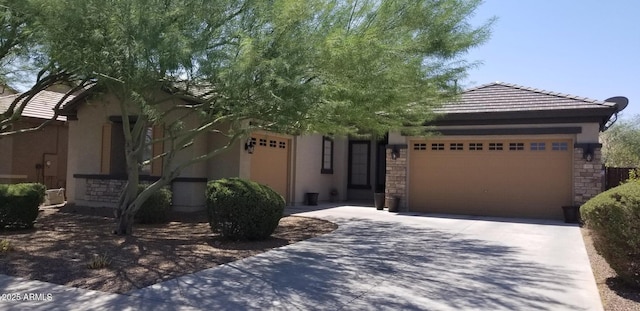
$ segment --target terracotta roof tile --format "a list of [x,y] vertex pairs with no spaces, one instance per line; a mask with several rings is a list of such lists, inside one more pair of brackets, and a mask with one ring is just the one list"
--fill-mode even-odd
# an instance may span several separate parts
[[582,97],[526,87],[518,85],[499,82],[494,82],[469,89],[463,92],[459,100],[454,103],[446,104],[435,111],[439,113],[453,114],[472,113],[503,112],[530,111],[553,110],[582,109],[594,109],[603,108],[610,109],[615,104],[607,102]]
[[[44,119],[51,119],[54,114],[53,110],[57,103],[63,98],[64,94],[51,91],[40,91],[25,108],[22,115],[26,117],[30,117]],[[0,111],[4,113],[19,94],[0,97]],[[66,121],[66,117],[58,115],[57,120],[62,121]],[[69,96],[64,103],[68,102],[74,98],[74,96]]]

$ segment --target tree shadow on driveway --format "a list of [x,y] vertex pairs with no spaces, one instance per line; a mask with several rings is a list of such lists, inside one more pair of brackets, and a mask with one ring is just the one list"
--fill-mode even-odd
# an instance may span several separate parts
[[574,299],[563,299],[568,295],[575,298],[574,285],[580,281],[572,277],[574,272],[563,267],[537,263],[527,259],[519,248],[449,232],[388,221],[376,221],[357,219],[339,219],[340,228],[333,233],[291,245],[213,269],[202,271],[131,293],[153,299],[170,300],[207,309],[302,309],[306,310],[381,309],[459,310],[464,309],[505,310],[556,310],[560,309],[583,310],[589,309]]

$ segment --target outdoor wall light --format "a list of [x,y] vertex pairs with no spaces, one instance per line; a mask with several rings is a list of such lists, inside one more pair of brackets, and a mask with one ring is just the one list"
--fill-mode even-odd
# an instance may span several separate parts
[[391,158],[394,160],[398,158],[399,158],[400,154],[400,151],[398,147],[396,146],[395,145],[392,149],[391,154]]
[[252,138],[249,138],[245,144],[245,149],[249,154],[253,154],[254,152],[255,146],[255,142],[250,139]]
[[592,146],[590,145],[589,145],[584,149],[583,154],[583,159],[584,159],[588,162],[592,162],[594,157],[594,151]]

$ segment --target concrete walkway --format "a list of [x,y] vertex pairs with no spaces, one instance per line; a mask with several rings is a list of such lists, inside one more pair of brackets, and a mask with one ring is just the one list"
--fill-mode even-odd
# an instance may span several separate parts
[[186,310],[190,308],[208,310],[244,310],[248,309],[277,310],[602,310],[600,299],[578,226],[556,222],[537,222],[513,219],[463,218],[397,214],[366,207],[345,206],[313,211],[293,208],[290,212],[303,216],[324,218],[338,223],[340,227],[333,233],[270,251],[256,256],[161,283],[123,295],[115,295],[69,288],[45,283],[0,277],[0,287],[5,292],[40,292],[53,294],[53,302],[22,302],[18,305],[0,300],[0,308],[39,310],[67,309],[150,310]]

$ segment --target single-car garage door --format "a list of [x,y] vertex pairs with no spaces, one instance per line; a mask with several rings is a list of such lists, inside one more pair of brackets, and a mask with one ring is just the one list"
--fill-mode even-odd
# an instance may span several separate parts
[[254,145],[254,151],[251,157],[251,168],[250,175],[252,180],[269,186],[279,193],[288,201],[288,186],[290,147],[290,139],[267,135],[255,134],[251,139]]
[[562,219],[562,211],[561,207],[572,203],[572,165],[573,145],[571,139],[544,139],[536,140],[514,139],[485,139],[481,140],[420,140],[410,141],[409,202],[410,210],[423,212],[512,217]]

